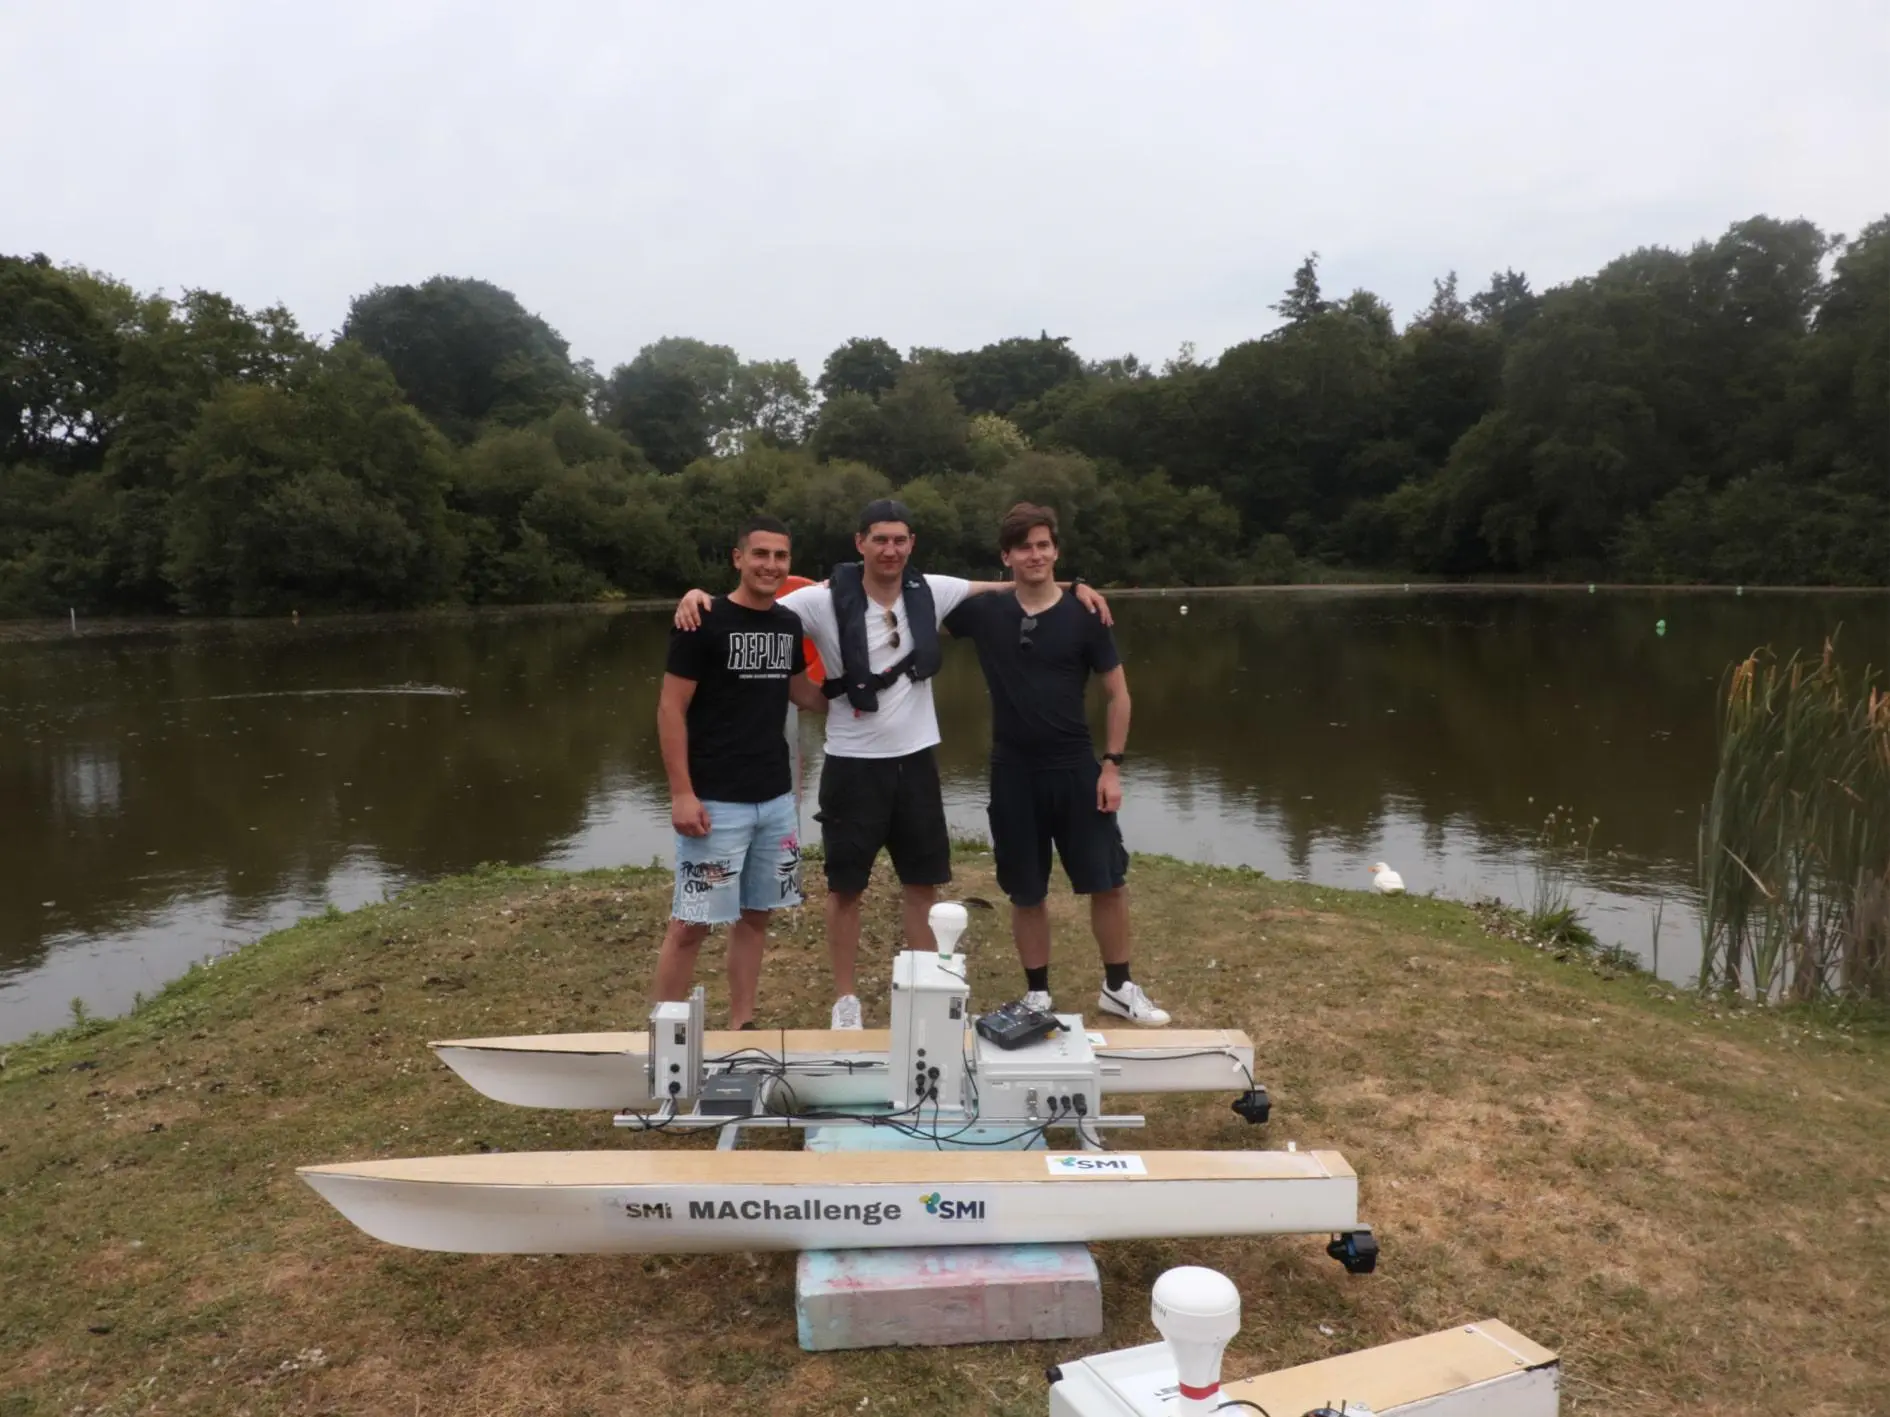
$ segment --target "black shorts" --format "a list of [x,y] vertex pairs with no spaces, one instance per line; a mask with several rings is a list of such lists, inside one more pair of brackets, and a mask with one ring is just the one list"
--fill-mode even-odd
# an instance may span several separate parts
[[1076,894],[1092,894],[1124,886],[1128,860],[1115,813],[1099,812],[1095,800],[1101,765],[1093,761],[1062,768],[1034,768],[992,764],[989,819],[999,886],[1016,906],[1036,906],[1047,897],[1053,845]]
[[888,852],[899,880],[906,885],[939,885],[951,880],[950,846],[934,749],[929,748],[902,757],[877,759],[826,757],[820,778],[818,820],[821,824],[826,879],[830,891],[853,894],[866,889],[874,860],[883,846]]

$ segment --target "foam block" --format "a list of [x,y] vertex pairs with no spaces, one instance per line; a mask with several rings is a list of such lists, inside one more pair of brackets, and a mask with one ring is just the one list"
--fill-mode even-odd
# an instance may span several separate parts
[[800,1347],[812,1351],[1093,1337],[1103,1330],[1099,1271],[1084,1244],[1056,1245],[957,1246],[899,1249],[802,1252],[797,1269],[797,1323]]
[[[797,1264],[796,1309],[800,1347],[812,1351],[1092,1337],[1103,1332],[1100,1275],[1086,1245],[1080,1244],[1021,1244],[802,1252]],[[810,1151],[896,1150],[935,1151],[935,1143],[881,1128],[818,1127],[809,1129],[804,1143]],[[967,1132],[965,1141],[1001,1139],[1004,1128]]]

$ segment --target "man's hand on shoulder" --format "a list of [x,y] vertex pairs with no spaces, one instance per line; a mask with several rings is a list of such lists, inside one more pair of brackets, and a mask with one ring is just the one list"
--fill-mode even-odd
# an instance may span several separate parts
[[697,630],[713,603],[713,596],[700,589],[693,589],[684,593],[679,601],[674,616],[674,626],[685,631]]
[[1092,587],[1085,583],[1074,586],[1074,593],[1079,603],[1093,614],[1097,615],[1104,626],[1113,626],[1113,618],[1107,600]]
[[672,825],[677,832],[687,837],[698,838],[709,834],[711,823],[705,804],[693,794],[684,794],[672,798]]

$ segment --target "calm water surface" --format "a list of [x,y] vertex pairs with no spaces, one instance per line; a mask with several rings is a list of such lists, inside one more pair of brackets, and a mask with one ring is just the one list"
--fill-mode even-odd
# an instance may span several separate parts
[[[0,645],[0,1042],[67,1022],[75,997],[95,1013],[116,1013],[199,961],[333,903],[347,909],[414,881],[492,861],[586,867],[669,859],[668,807],[652,722],[668,622],[661,614],[583,612],[209,628],[190,633]],[[1599,823],[1577,898],[1601,936],[1650,956],[1656,905],[1662,909],[1660,972],[1683,981],[1698,968],[1692,882],[1697,820],[1711,781],[1715,690],[1727,665],[1758,644],[1814,648],[1839,625],[1850,659],[1890,660],[1890,595],[1397,591],[1205,596],[1119,601],[1117,628],[1136,704],[1122,820],[1129,847],[1359,889],[1384,859],[1418,892],[1527,899],[1543,815],[1557,805]],[[956,830],[982,836],[988,709],[974,655],[955,648],[938,685],[948,808]],[[1147,921],[1138,954],[1158,981],[1161,940]]]

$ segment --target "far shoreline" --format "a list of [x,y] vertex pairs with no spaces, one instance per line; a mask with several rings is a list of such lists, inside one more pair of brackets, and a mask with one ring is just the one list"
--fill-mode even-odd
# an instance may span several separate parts
[[[491,622],[557,614],[588,613],[605,615],[663,610],[675,604],[673,596],[641,596],[613,600],[482,606],[442,606],[405,610],[311,612],[299,618],[281,614],[218,617],[168,616],[77,618],[75,634],[72,617],[0,619],[0,645],[148,636],[210,634],[286,625],[317,629],[388,629],[463,621]],[[1226,598],[1238,596],[1438,593],[1475,596],[1523,593],[1723,595],[1862,596],[1890,594],[1890,586],[1860,587],[1525,581],[1441,581],[1416,578],[1406,581],[1391,579],[1165,587],[1099,585],[1107,596],[1118,599]]]

